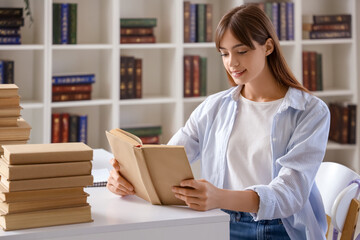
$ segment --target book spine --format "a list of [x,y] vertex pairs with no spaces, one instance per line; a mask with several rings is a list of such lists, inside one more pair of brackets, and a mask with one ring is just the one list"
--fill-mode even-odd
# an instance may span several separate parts
[[294,3],[292,2],[286,2],[286,21],[287,35],[286,39],[289,40],[293,40],[295,39],[294,28]]
[[192,56],[187,55],[185,56],[184,57],[184,97],[191,97],[192,91]]
[[318,53],[316,55],[316,91],[321,91],[323,90],[323,86],[322,71],[322,54]]
[[213,40],[213,36],[212,38],[213,32],[212,26],[213,16],[213,8],[212,4],[206,4],[206,37],[206,42],[212,42]]
[[0,37],[0,44],[21,44],[21,37]]
[[132,99],[135,98],[135,90],[136,92],[135,85],[135,59],[134,57],[130,57],[128,58],[127,73],[127,93],[127,97],[128,99]]
[[61,44],[61,4],[57,3],[53,3],[53,44]]
[[55,93],[72,93],[87,92],[91,92],[92,90],[92,85],[90,84],[78,84],[76,85],[53,85],[52,88],[52,92]]
[[24,26],[24,18],[0,18],[0,28],[19,28],[23,26]]
[[206,38],[206,5],[204,4],[198,4],[197,9],[197,42],[205,42]]
[[4,61],[1,61],[0,59],[0,84],[4,84],[5,82],[4,77],[5,79],[4,74],[5,76],[4,72],[5,74],[4,65]]
[[90,74],[88,75],[81,75],[63,76],[53,76],[52,79],[52,84],[54,85],[58,85],[75,84],[91,84],[95,82],[95,76],[94,74]]
[[201,77],[200,84],[200,96],[206,96],[207,94],[207,58],[203,57],[200,57],[200,79]]
[[69,142],[69,114],[67,113],[62,113],[60,117],[61,119],[61,130],[62,128],[61,135],[61,142]]
[[60,114],[58,113],[53,113],[52,116],[52,129],[51,142],[54,143],[60,143],[61,141],[61,127]]
[[155,43],[156,41],[156,37],[154,36],[121,36],[120,41],[121,44],[132,43]]
[[69,27],[68,36],[68,40],[70,44],[76,44],[77,42],[77,4],[69,4]]
[[61,6],[61,44],[65,44],[69,43],[68,37],[69,23],[69,18],[68,14],[69,12],[68,7],[69,9],[69,4],[67,3],[62,3]]
[[141,140],[143,144],[158,144],[160,143],[159,136],[147,136],[145,137],[140,137]]
[[266,2],[265,5],[265,12],[267,16],[268,16],[271,21],[272,21],[273,17],[272,16],[272,3],[270,2]]
[[303,63],[302,61],[303,67],[303,86],[309,90],[310,88],[310,79],[309,58],[309,53],[305,51],[302,52],[303,58]]
[[287,26],[286,9],[286,2],[280,2],[279,4],[278,2],[279,10],[279,30],[280,34],[279,36],[279,40],[285,40],[287,39],[287,35],[286,28],[287,30],[286,24]]
[[4,61],[4,83],[9,84],[13,84],[14,82],[14,61]]
[[309,34],[310,39],[324,39],[341,38],[351,38],[351,32],[349,31],[311,31]]
[[310,91],[316,91],[316,58],[316,52],[309,52],[309,62],[310,70],[309,74],[310,78]]
[[197,4],[190,4],[190,42],[197,42],[196,34],[197,32]]
[[120,61],[120,99],[126,99],[127,97],[127,62],[127,58],[129,57],[121,56]]
[[159,126],[155,126],[151,127],[147,127],[131,128],[124,128],[122,129],[133,134],[139,137],[152,136],[157,136],[161,135],[162,131],[162,128]]
[[123,27],[156,27],[157,25],[157,19],[155,18],[121,18],[120,21],[120,26]]
[[183,4],[184,10],[184,43],[186,43],[190,42],[190,2],[188,1],[184,1],[184,6]]
[[312,24],[311,27],[310,31],[351,31],[350,24],[346,23],[340,23],[338,24]]
[[142,98],[142,59],[135,59],[135,98]]
[[82,142],[86,144],[87,142],[87,115],[81,115],[79,116],[78,117],[78,142]]
[[277,2],[272,2],[272,20],[271,18],[276,34],[277,32],[277,35],[280,39],[280,35],[279,18],[279,6]]
[[144,36],[153,35],[154,33],[153,28],[146,27],[148,28],[143,27],[141,28],[121,28],[120,33],[123,36],[140,36],[138,35]]
[[20,33],[18,28],[0,28],[0,35],[3,36],[19,36]]
[[349,123],[349,111],[348,106],[344,105],[340,106],[339,105],[341,112],[342,119],[341,126],[341,138],[340,143],[345,144],[349,143],[348,142],[348,138],[349,132],[348,134],[349,127],[348,129]]
[[349,136],[348,143],[351,144],[356,144],[356,117],[357,113],[356,108],[358,107],[354,104],[350,104],[348,105],[349,113],[349,128],[348,126],[349,132]]
[[193,76],[193,81],[192,86],[193,84],[192,91],[192,95],[193,97],[197,97],[200,96],[200,56],[193,56],[192,61],[193,59],[192,65],[193,63],[193,72],[192,70]]
[[78,136],[77,137],[78,125],[78,116],[76,115],[70,115],[69,118],[69,142],[77,142]]
[[351,15],[349,14],[339,14],[337,15],[314,15],[313,18],[313,23],[316,24],[336,23],[352,22],[351,21]]
[[22,17],[23,15],[23,8],[0,8],[0,16],[3,17]]
[[87,100],[91,100],[91,92],[84,92],[80,93],[54,93],[52,96],[52,100],[53,102],[64,101],[72,101]]

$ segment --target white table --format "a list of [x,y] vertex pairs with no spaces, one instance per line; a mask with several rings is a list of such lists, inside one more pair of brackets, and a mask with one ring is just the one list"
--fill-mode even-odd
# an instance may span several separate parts
[[[110,192],[104,187],[97,188],[86,188],[86,192],[90,194],[88,201],[91,205],[92,217],[95,222],[42,228],[38,228],[5,232],[0,230],[0,239],[14,239],[18,240],[27,239],[54,239],[58,240],[71,239],[83,240],[128,239],[143,239],[152,240],[167,239],[178,240],[191,239],[224,240],[229,239],[229,216],[218,209],[204,212],[195,211],[187,207],[179,206],[159,206],[153,205],[135,196],[120,197]],[[111,168],[109,160],[113,155],[103,150],[97,148],[94,152],[94,161],[93,166],[95,169],[104,167]]]

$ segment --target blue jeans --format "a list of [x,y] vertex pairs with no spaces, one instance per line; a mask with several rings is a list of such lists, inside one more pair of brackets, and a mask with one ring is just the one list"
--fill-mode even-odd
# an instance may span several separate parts
[[239,212],[221,209],[230,215],[230,240],[291,240],[287,233],[285,229],[281,220],[280,219],[266,220],[254,221],[252,216],[248,213],[244,212]]

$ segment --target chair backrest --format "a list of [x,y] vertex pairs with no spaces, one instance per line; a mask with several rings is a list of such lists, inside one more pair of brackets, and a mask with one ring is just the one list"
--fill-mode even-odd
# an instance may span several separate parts
[[359,191],[358,192],[359,187],[358,184],[354,183],[350,185],[348,184],[352,181],[360,178],[360,175],[343,165],[337,163],[331,162],[323,162],[320,167],[315,180],[321,194],[323,201],[325,209],[326,214],[331,218],[331,222],[334,228],[341,232],[343,230],[345,221],[352,198],[357,198]]

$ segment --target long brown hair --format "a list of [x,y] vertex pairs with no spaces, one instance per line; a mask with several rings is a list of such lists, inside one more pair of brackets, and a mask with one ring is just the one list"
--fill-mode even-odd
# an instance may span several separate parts
[[[272,73],[276,79],[281,84],[288,87],[292,87],[307,92],[309,92],[304,86],[299,83],[288,66],[281,51],[279,40],[271,21],[263,11],[254,4],[245,4],[231,10],[223,16],[218,25],[216,30],[215,39],[216,46],[219,52],[220,42],[226,30],[229,29],[235,37],[243,44],[253,49],[256,49],[252,41],[256,41],[259,45],[264,45],[267,39],[272,38],[274,45],[274,49],[272,53],[267,56],[267,62]],[[230,75],[227,73],[228,78],[231,85],[236,87],[236,84]]]

